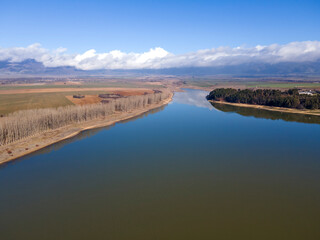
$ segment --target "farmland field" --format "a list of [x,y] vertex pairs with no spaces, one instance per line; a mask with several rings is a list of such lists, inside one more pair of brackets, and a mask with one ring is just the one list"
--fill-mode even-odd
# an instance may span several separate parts
[[209,90],[211,88],[226,88],[230,87],[231,88],[267,88],[286,89],[293,88],[316,89],[320,89],[320,82],[302,82],[296,81],[298,82],[287,81],[289,82],[283,81],[258,81],[260,82],[249,80],[244,80],[240,81],[234,80],[227,80],[223,81],[219,80],[201,80],[193,81],[195,80],[191,81],[186,81],[186,85],[193,87],[205,89]]
[[253,87],[266,88],[286,88],[284,89],[291,88],[320,88],[320,83],[298,83],[300,82],[294,83],[276,83],[278,82],[272,83],[254,82],[250,82],[246,84],[248,88],[249,87]]
[[5,85],[0,86],[0,91],[4,90],[21,89],[41,89],[60,88],[80,88],[78,89],[85,88],[106,88],[110,87],[115,88],[145,88],[152,87],[153,85],[157,87],[163,87],[162,85],[156,84],[149,84],[141,82],[89,82],[85,82],[87,83],[73,84],[65,84],[67,85],[62,84],[56,85],[58,84],[31,84],[25,85],[27,84]]
[[[6,85],[0,87],[0,115],[4,115],[15,111],[28,109],[41,108],[52,108],[70,105],[74,105],[73,101],[70,101],[70,96],[81,93],[81,95],[96,95],[104,93],[111,93],[118,91],[120,95],[128,96],[126,95],[142,94],[146,91],[149,91],[154,86],[150,85],[143,85],[149,88],[141,88],[142,85],[133,83],[129,84],[119,83],[117,84],[103,83],[97,84],[69,85],[34,85],[30,86],[14,85]],[[66,97],[69,96],[69,99]]]
[[26,109],[40,108],[44,108],[64,106],[72,104],[65,96],[65,94],[71,94],[69,93],[46,93],[24,94],[0,94],[0,114],[5,114],[16,111]]

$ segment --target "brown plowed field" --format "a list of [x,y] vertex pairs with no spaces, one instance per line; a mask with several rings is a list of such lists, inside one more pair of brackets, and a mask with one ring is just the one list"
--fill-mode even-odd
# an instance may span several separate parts
[[[102,98],[101,98],[97,95],[85,95],[85,97],[83,98],[73,98],[73,96],[66,96],[67,99],[73,103],[77,105],[81,105],[98,103],[101,102]],[[132,89],[130,90],[120,90],[110,91],[109,89],[108,93],[117,94],[118,94],[125,97],[126,96],[133,96],[142,95],[146,93],[153,93],[153,91],[148,89],[144,90],[138,89]]]
[[85,95],[85,98],[73,98],[73,96],[66,96],[67,99],[73,103],[77,105],[81,105],[90,104],[100,103],[101,102],[101,98],[100,98],[96,95]]

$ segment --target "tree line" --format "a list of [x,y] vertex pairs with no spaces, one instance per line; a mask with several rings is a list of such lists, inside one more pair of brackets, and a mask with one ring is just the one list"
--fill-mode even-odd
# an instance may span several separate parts
[[74,123],[78,123],[105,117],[116,112],[125,112],[146,107],[149,105],[161,102],[163,100],[168,98],[171,92],[163,91],[156,93],[115,99],[105,104],[101,103],[78,106],[70,106],[55,108],[24,110],[12,113],[0,119],[0,145],[5,145],[46,131],[55,129],[69,125]]
[[261,105],[281,107],[303,109],[320,109],[320,94],[309,95],[305,94],[299,94],[299,91],[296,89],[290,89],[286,91],[275,90],[267,89],[259,89],[255,90],[247,89],[242,90],[238,89],[226,88],[219,88],[210,92],[207,98],[208,100],[227,101],[225,102],[237,103],[256,104]]

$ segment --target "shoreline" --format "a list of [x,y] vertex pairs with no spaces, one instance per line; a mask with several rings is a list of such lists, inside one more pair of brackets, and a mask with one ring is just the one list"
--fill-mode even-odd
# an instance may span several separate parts
[[216,103],[220,104],[236,106],[241,107],[252,108],[265,110],[270,111],[282,112],[286,113],[299,114],[316,116],[320,116],[320,111],[318,112],[313,112],[313,110],[301,110],[290,108],[274,107],[262,105],[247,104],[241,103],[232,103],[224,101],[208,100],[208,101],[212,103]]
[[35,136],[29,137],[7,145],[0,146],[0,166],[11,161],[37,151],[61,141],[71,138],[75,136],[84,131],[97,128],[109,126],[119,122],[133,118],[154,109],[164,106],[168,104],[172,101],[173,95],[173,91],[168,98],[156,104],[152,104],[146,108],[141,109],[137,109],[129,112],[123,112],[115,113],[103,119],[97,119],[90,121],[74,124],[57,129],[44,132]]

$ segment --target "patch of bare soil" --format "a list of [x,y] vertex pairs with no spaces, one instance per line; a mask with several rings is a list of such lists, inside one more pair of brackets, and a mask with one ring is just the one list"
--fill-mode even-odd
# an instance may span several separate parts
[[54,84],[52,85],[82,85],[82,83],[81,82],[73,81],[57,81],[52,83]]
[[147,82],[144,84],[153,85],[159,85],[157,86],[164,84],[161,82]]
[[132,89],[130,90],[118,90],[112,91],[112,93],[121,95],[122,96],[132,96],[148,94],[152,93],[155,91],[148,89]]
[[[91,104],[99,103],[103,100],[109,99],[107,98],[102,98],[97,95],[84,95],[84,98],[74,98],[73,95],[69,95],[71,96],[66,96],[66,98],[76,105],[80,105]],[[133,96],[142,95],[152,93],[155,91],[147,89],[145,90],[139,90],[133,89],[131,90],[124,90],[118,91],[120,90],[112,91],[108,91],[108,94],[111,94],[120,95],[120,97]]]
[[75,98],[72,96],[66,96],[66,98],[76,105],[80,105],[91,104],[99,103],[101,102],[101,98],[100,98],[96,95],[85,95],[85,97],[83,98]]

